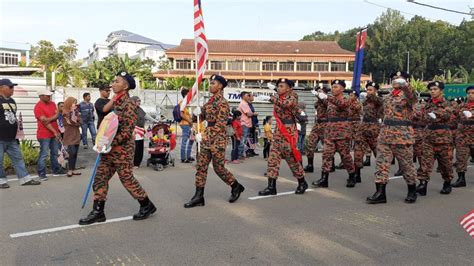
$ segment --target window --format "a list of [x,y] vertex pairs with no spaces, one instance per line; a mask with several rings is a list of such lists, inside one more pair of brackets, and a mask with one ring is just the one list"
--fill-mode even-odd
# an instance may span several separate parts
[[314,65],[314,71],[328,71],[329,69],[329,63],[319,62],[315,62]]
[[280,62],[280,71],[294,71],[294,62]]
[[226,67],[225,61],[211,61],[211,69],[214,70],[225,70],[225,65]]
[[346,70],[346,64],[344,63],[340,63],[332,62],[331,65],[331,71],[341,71],[345,72]]
[[277,62],[262,62],[262,70],[265,71],[277,71]]
[[297,71],[311,71],[311,62],[298,62],[297,65]]
[[243,70],[243,61],[229,61],[228,64],[228,70],[230,71]]
[[14,53],[0,52],[0,64],[3,65],[18,65],[19,59],[19,55],[18,53]]
[[176,60],[176,69],[191,69],[191,60]]
[[260,62],[256,61],[246,61],[245,64],[245,70],[248,71],[260,71]]

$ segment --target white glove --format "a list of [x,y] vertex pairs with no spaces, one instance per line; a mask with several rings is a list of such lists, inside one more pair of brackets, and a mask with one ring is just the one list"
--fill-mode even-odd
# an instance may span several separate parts
[[318,98],[322,99],[323,100],[328,98],[327,94],[320,92],[322,93],[318,93]]
[[380,119],[382,118],[378,119],[379,124],[383,123],[382,122],[382,119]]
[[463,114],[466,116],[464,117],[471,118],[473,114],[472,113],[471,111],[463,111]]
[[193,112],[193,113],[195,116],[199,116],[201,113],[201,109],[199,106],[195,108]]
[[431,117],[429,118],[436,119],[436,117],[437,117],[435,113],[431,112],[432,113],[427,113],[429,114],[427,115]]
[[315,90],[314,89],[310,92],[315,96],[318,96],[319,93]]
[[200,143],[202,141],[202,137],[201,133],[199,133],[195,135],[195,138],[196,142]]

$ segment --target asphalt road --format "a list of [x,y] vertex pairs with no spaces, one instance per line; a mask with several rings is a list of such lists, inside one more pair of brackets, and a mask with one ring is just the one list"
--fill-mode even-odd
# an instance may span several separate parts
[[[459,218],[474,208],[474,167],[469,168],[467,188],[455,189],[451,195],[438,194],[443,182],[438,174],[434,172],[426,197],[419,197],[416,204],[405,204],[406,186],[403,179],[393,179],[387,187],[388,204],[368,205],[364,199],[374,192],[373,167],[363,169],[363,182],[352,189],[345,188],[346,172],[341,170],[330,175],[330,188],[310,191],[303,195],[290,194],[276,197],[250,200],[266,185],[265,171],[266,163],[262,158],[253,158],[242,164],[227,166],[246,188],[238,202],[231,204],[227,202],[231,190],[211,171],[205,193],[206,206],[185,210],[182,205],[194,194],[194,169],[192,165],[179,163],[176,167],[157,172],[145,167],[138,169],[136,175],[159,209],[152,218],[142,221],[129,220],[13,238],[14,234],[77,224],[78,219],[90,212],[90,205],[81,211],[81,200],[89,177],[91,165],[78,177],[51,177],[39,187],[20,187],[16,181],[9,182],[12,188],[0,191],[0,265],[91,265],[95,264],[126,265],[217,265],[240,264],[311,265],[319,264],[342,265],[474,265],[474,242],[459,224]],[[106,217],[110,219],[130,216],[138,210],[138,205],[123,188],[117,178],[113,178],[106,207]],[[294,191],[296,184],[287,166],[284,162],[277,186],[279,192]],[[307,174],[308,182],[319,178],[319,174]],[[316,154],[316,167],[320,167],[320,154]]]

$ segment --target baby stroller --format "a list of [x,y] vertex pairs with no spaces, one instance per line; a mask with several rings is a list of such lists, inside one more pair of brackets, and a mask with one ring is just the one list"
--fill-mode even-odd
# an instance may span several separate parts
[[170,126],[172,124],[168,122],[160,122],[153,126],[150,132],[148,132],[149,142],[148,155],[149,153],[150,157],[147,161],[147,167],[152,165],[154,170],[161,171],[169,165],[175,166],[175,160],[170,152],[175,149],[176,145],[176,135]]

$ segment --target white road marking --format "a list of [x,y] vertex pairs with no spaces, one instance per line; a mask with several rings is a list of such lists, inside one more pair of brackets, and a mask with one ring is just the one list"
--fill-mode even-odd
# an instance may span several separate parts
[[[275,197],[288,195],[295,194],[295,191],[289,191],[287,192],[277,193],[276,195],[260,196],[249,197],[248,199],[251,200],[255,200],[269,198]],[[314,191],[314,189],[307,189],[306,192]]]
[[19,233],[11,234],[10,235],[11,238],[16,238],[30,236],[61,231],[69,230],[79,228],[87,227],[106,224],[111,223],[132,220],[133,218],[132,216],[128,216],[126,217],[116,218],[108,220],[105,222],[100,223],[96,223],[89,225],[79,225],[77,224],[58,227],[46,229],[37,230],[33,231]]

